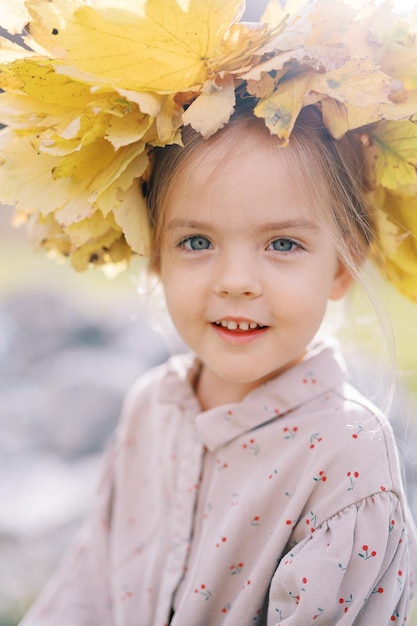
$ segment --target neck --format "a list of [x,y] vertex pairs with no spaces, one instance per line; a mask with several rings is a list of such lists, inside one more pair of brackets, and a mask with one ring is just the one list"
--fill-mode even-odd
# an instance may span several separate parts
[[201,369],[198,377],[195,383],[195,391],[198,399],[203,410],[208,410],[223,405],[242,401],[250,391],[254,389],[259,385],[258,381],[251,383],[232,383],[219,378],[204,365]]

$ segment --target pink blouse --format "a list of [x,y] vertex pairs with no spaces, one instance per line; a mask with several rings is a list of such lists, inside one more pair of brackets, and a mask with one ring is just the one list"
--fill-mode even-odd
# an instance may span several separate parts
[[405,624],[417,558],[415,529],[406,508],[393,434],[384,416],[345,382],[345,370],[336,351],[330,346],[315,345],[301,363],[250,393],[242,403],[226,405],[202,412],[191,385],[198,362],[190,355],[178,356],[142,377],[128,395],[114,443],[107,454],[96,501],[81,533],[48,587],[23,621],[22,626],[246,626],[372,625]]

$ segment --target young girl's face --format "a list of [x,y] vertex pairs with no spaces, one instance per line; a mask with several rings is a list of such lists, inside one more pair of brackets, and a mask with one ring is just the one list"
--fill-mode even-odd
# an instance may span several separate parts
[[298,362],[321,324],[329,298],[340,298],[349,285],[349,276],[339,261],[335,247],[327,229],[317,220],[317,213],[306,200],[301,174],[294,175],[295,163],[280,150],[275,145],[272,138],[262,142],[252,130],[252,141],[238,153],[226,152],[221,140],[208,149],[198,163],[186,165],[168,193],[160,253],[160,273],[170,314],[181,337],[203,362],[198,393],[204,407],[240,400],[252,389]]

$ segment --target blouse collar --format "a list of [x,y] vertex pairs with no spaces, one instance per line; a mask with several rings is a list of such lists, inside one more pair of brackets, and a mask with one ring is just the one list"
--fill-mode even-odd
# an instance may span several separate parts
[[243,434],[271,421],[283,417],[295,409],[341,384],[346,378],[346,369],[335,344],[320,342],[309,347],[307,354],[301,362],[253,390],[241,402],[222,405],[202,412],[193,389],[193,383],[201,365],[199,359],[191,354],[176,356],[170,360],[169,374],[162,392],[162,402],[180,404],[194,409],[195,413],[194,421],[199,438],[202,444],[212,452]]

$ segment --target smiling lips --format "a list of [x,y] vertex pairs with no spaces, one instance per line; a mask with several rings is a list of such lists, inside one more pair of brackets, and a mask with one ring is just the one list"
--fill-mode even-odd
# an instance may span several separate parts
[[227,320],[221,320],[213,323],[217,326],[221,327],[230,331],[241,331],[245,332],[258,330],[266,328],[264,325],[259,324],[255,322],[251,322],[242,320],[243,321]]

